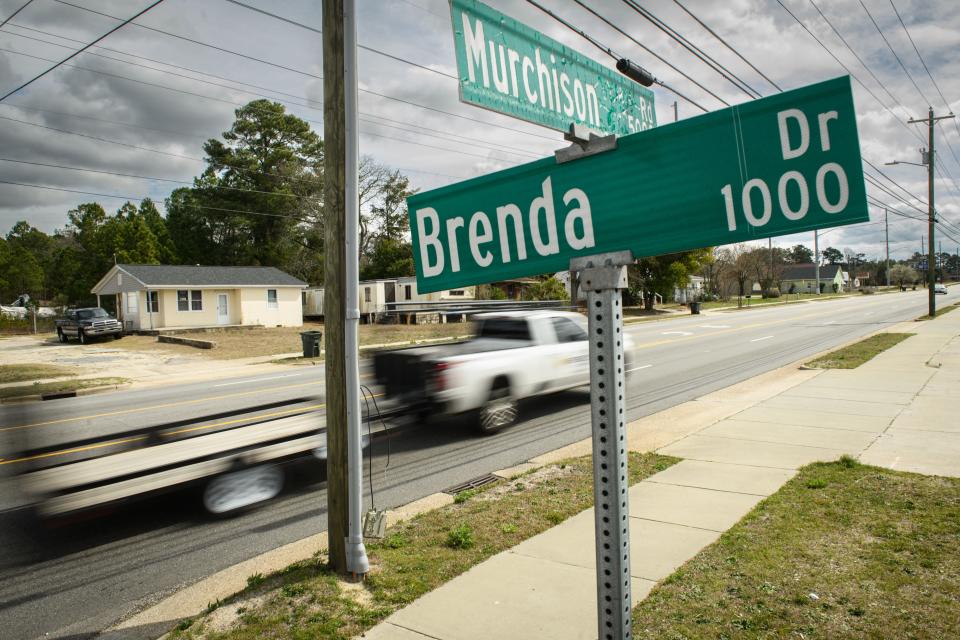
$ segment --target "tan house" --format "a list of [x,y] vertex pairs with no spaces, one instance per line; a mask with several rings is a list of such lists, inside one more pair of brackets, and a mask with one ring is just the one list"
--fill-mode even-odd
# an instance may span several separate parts
[[100,303],[102,296],[114,296],[116,303],[117,316],[127,331],[144,331],[177,328],[249,325],[302,327],[303,310],[301,292],[307,284],[273,267],[227,267],[213,266],[116,264],[91,290]]
[[416,277],[400,277],[396,281],[396,289],[395,302],[432,302],[474,300],[476,296],[476,287],[470,286],[420,294],[417,290]]

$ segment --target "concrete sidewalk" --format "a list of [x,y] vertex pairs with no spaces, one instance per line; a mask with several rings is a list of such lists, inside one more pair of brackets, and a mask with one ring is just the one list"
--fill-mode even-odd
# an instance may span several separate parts
[[[767,496],[777,491],[800,467],[811,462],[832,460],[849,453],[866,463],[927,474],[960,476],[960,422],[952,405],[960,396],[960,310],[932,321],[903,323],[888,330],[918,334],[854,370],[802,371],[794,367],[773,372],[627,425],[631,451],[657,451],[684,459],[680,463],[633,486],[630,491],[631,554],[634,604],[645,598],[652,587],[717,538]],[[363,636],[374,640],[465,640],[495,638],[596,638],[596,617],[593,513],[592,508],[486,561],[401,610]],[[531,467],[591,451],[589,439],[530,462]]]

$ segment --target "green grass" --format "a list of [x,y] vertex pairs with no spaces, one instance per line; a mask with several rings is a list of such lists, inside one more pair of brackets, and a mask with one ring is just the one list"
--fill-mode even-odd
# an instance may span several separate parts
[[892,347],[915,334],[911,333],[879,333],[853,344],[831,352],[806,363],[808,367],[824,369],[853,369],[863,364],[882,352]]
[[[227,630],[211,630],[203,617],[175,630],[171,638],[203,638],[221,640],[251,640],[261,638],[353,638],[398,609],[494,555],[517,544],[592,506],[592,470],[589,456],[546,468],[544,472],[525,475],[513,481],[486,485],[464,501],[422,514],[388,529],[384,540],[366,545],[372,569],[361,588],[362,597],[353,596],[319,558],[294,564],[280,573],[250,582],[250,587],[231,601],[246,596],[258,596],[262,599],[243,602],[244,612]],[[629,462],[630,480],[633,484],[677,462],[676,458],[632,453]]]
[[[944,314],[954,310],[960,307],[960,303],[954,303],[953,305],[945,306],[941,306],[936,309],[935,317],[938,317]],[[927,321],[933,319],[928,315],[917,317],[915,321]]]
[[45,383],[35,383],[31,385],[22,385],[11,387],[0,387],[0,399],[10,399],[46,393],[61,392],[104,386],[115,386],[129,382],[127,378],[113,377],[69,380]]
[[833,463],[818,463],[804,467],[796,477],[664,581],[633,612],[634,637],[663,639],[768,638],[822,639],[839,638],[960,638],[960,480],[904,473],[860,465],[849,459]]
[[36,380],[47,378],[51,378],[73,376],[77,375],[76,369],[56,365],[42,364],[8,364],[6,365],[0,365],[0,384]]

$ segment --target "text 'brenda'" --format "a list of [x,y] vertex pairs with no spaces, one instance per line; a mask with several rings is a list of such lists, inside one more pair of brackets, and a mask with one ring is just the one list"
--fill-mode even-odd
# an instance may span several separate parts
[[[533,250],[540,256],[548,256],[560,253],[562,240],[572,250],[588,249],[595,245],[590,201],[584,190],[576,187],[566,190],[561,199],[566,211],[562,215],[562,238],[558,229],[558,217],[551,178],[547,177],[541,184],[541,193],[530,202],[526,215],[518,204],[506,203],[495,208],[494,216],[483,211],[476,211],[468,219],[464,216],[448,217],[442,226],[439,213],[432,207],[418,208],[415,213],[420,262],[423,278],[435,277],[443,273],[448,264],[450,272],[459,272],[461,268],[461,248],[468,249],[473,262],[480,268],[489,267],[496,260],[503,264],[527,259],[527,237]],[[441,235],[444,231],[447,237],[441,241]]]

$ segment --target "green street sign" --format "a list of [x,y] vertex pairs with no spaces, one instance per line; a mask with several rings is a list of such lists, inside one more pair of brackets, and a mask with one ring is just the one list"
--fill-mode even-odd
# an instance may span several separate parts
[[568,269],[571,257],[627,250],[639,258],[862,222],[869,220],[850,79],[842,77],[619,138],[616,149],[561,164],[548,158],[412,196],[407,199],[419,292],[427,292]]
[[461,101],[563,131],[568,131],[571,123],[581,124],[603,133],[625,135],[652,128],[656,125],[653,93],[616,72],[475,0],[451,0],[451,13]]

